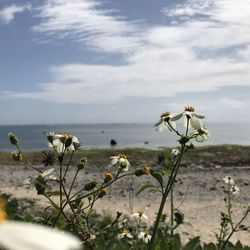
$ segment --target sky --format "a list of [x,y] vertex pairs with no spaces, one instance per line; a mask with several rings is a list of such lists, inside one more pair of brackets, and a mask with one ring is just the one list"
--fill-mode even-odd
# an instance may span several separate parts
[[162,112],[167,111],[175,113],[182,112],[185,106],[194,106],[198,114],[205,115],[208,122],[250,122],[249,110],[250,98],[250,0],[244,0],[87,0],[0,0],[0,111],[1,115],[0,124],[100,123],[139,122],[156,122]]

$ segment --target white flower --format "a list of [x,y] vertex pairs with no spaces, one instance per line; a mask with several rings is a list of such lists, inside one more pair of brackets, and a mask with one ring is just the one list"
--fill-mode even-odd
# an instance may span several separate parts
[[80,249],[82,243],[75,237],[67,233],[47,227],[40,225],[33,224],[29,223],[9,221],[2,221],[0,224],[0,243],[1,247],[12,250],[59,250],[57,249],[63,250],[67,250]]
[[138,235],[138,239],[141,240],[143,240],[146,244],[150,241],[152,236],[149,234],[144,232],[140,232]]
[[123,230],[123,232],[119,234],[118,234],[117,238],[119,239],[123,239],[125,237],[129,239],[132,239],[133,237],[129,232],[128,230]]
[[[52,143],[50,139],[49,147],[55,148],[58,154],[61,154],[65,152],[66,150],[71,152],[76,150],[76,145],[79,145],[80,143],[78,138],[74,136],[72,136],[66,133],[60,134],[53,134],[51,133],[47,135],[47,138],[49,138],[49,136],[53,137]],[[69,142],[69,145],[66,144]]]
[[230,190],[230,194],[231,193],[234,195],[239,193],[240,191],[239,187],[234,184],[233,184]]
[[148,216],[147,216],[142,212],[139,211],[139,212],[134,213],[130,216],[133,218],[139,219],[143,219],[148,220]]
[[176,123],[170,119],[174,116],[169,112],[165,112],[163,113],[162,114],[160,119],[154,126],[156,127],[156,131],[160,131],[160,132],[166,129],[169,129],[167,130],[171,131],[176,128]]
[[199,129],[195,131],[194,131],[189,135],[189,139],[193,139],[193,137],[196,141],[201,143],[210,139],[211,135],[208,129],[204,127]]
[[188,123],[188,119],[191,125],[195,130],[199,130],[199,129],[203,128],[203,124],[201,119],[205,118],[205,116],[196,114],[194,108],[190,106],[186,106],[184,112],[183,112],[177,115],[172,117],[171,120],[172,121],[176,121],[182,118],[182,123],[184,127],[187,127]]
[[230,176],[225,176],[223,179],[223,181],[227,184],[234,185],[234,181],[232,177]]
[[110,157],[111,159],[111,164],[114,165],[118,165],[120,168],[121,169],[124,171],[128,171],[130,164],[128,160],[127,159],[126,155],[122,154],[117,155],[119,156],[114,156]]
[[23,182],[23,183],[26,187],[31,189],[35,187],[38,182],[46,183],[48,181],[53,180],[57,180],[59,179],[57,174],[54,168],[47,170],[43,172],[39,173],[35,176],[30,177]]
[[174,156],[178,156],[180,153],[180,152],[177,148],[173,148],[172,150],[171,148],[171,152]]

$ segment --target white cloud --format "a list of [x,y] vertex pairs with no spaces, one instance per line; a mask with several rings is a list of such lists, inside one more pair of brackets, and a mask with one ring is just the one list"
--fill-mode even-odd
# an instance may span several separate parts
[[[38,92],[8,93],[9,97],[18,98],[27,98],[43,100],[60,103],[98,104],[109,103],[116,103],[128,97],[164,97],[173,96],[179,93],[184,93],[213,91],[226,86],[250,86],[250,58],[249,53],[250,33],[250,8],[248,0],[235,1],[231,0],[202,1],[190,0],[165,13],[178,22],[174,25],[156,26],[141,29],[136,23],[114,15],[114,13],[101,9],[102,5],[94,1],[70,0],[49,0],[38,9],[38,15],[42,22],[32,29],[53,37],[68,37],[101,51],[120,53],[124,58],[124,65],[119,66],[103,65],[71,64],[60,65],[50,68],[52,81],[38,85]],[[235,99],[221,99],[220,103],[231,103],[236,108],[244,107]],[[186,16],[191,18],[179,21],[178,17]]]
[[15,4],[4,7],[1,11],[0,9],[0,21],[5,24],[9,24],[10,22],[14,20],[16,14],[21,13],[26,10],[31,8],[31,6],[27,4],[25,5],[18,5]]
[[46,2],[37,9],[37,17],[41,18],[41,23],[33,27],[33,31],[44,33],[50,36],[52,35],[58,38],[72,38],[81,43],[85,43],[90,47],[103,51],[112,52],[122,51],[126,52],[135,47],[138,46],[138,37],[131,35],[139,30],[135,22],[126,21],[124,17],[114,15],[115,10],[106,10],[102,8],[102,3],[94,0],[51,0]]

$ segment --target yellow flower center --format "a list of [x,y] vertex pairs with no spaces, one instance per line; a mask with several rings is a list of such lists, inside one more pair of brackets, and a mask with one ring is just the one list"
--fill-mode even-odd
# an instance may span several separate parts
[[150,168],[146,166],[145,166],[143,170],[143,171],[145,175],[149,175],[150,173]]
[[171,113],[169,112],[164,112],[161,114],[161,118],[170,116]]
[[2,200],[0,200],[0,223],[4,221],[5,219],[6,221],[7,215],[5,211],[5,202]]
[[66,143],[64,142],[68,139],[69,135],[70,134],[64,133],[63,133],[60,139],[62,143]]
[[185,109],[185,111],[190,112],[194,112],[195,111],[194,107],[190,106],[186,106]]
[[125,158],[123,159],[127,159],[127,156],[124,154],[118,154],[118,159]]

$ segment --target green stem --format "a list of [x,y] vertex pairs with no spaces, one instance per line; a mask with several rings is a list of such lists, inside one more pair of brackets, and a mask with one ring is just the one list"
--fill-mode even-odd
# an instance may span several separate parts
[[173,186],[170,193],[170,208],[171,216],[170,221],[171,219],[170,223],[171,221],[171,241],[170,250],[172,250],[172,243],[174,232],[174,209],[173,198],[173,194],[174,184]]
[[238,223],[233,229],[225,241],[220,249],[221,250],[225,249],[226,245],[230,239],[234,232],[236,232],[238,226],[244,221],[247,216],[249,212],[249,211],[248,209],[242,218]]
[[105,185],[104,185],[98,189],[84,195],[80,197],[75,198],[77,199],[72,199],[75,197],[83,191],[84,191],[84,188],[75,193],[72,197],[69,198],[70,202],[73,202],[77,200],[85,198],[93,194],[98,191],[99,191],[103,188],[105,188],[109,186],[116,181],[122,178],[130,175],[134,175],[134,172],[129,172],[131,173],[127,173],[122,175],[118,177],[113,179],[113,180],[109,182]]
[[19,146],[20,145],[16,145],[17,148],[19,152],[22,156],[23,157],[23,161],[26,165],[39,172],[40,173],[44,173],[42,171],[32,165],[29,161],[24,155]]
[[184,143],[181,147],[181,149],[180,154],[172,171],[165,189],[165,191],[163,194],[161,202],[157,215],[156,221],[154,227],[152,236],[151,240],[149,244],[148,250],[152,250],[154,246],[154,242],[156,237],[159,225],[166,200],[174,184],[176,176],[178,172],[179,167],[181,162],[182,157],[185,150],[185,145]]
[[68,194],[68,197],[70,197],[71,192],[73,188],[76,178],[79,172],[79,169],[77,169],[77,170],[72,181]]

